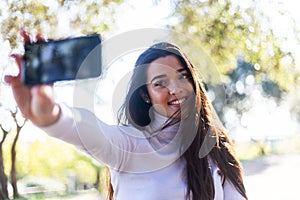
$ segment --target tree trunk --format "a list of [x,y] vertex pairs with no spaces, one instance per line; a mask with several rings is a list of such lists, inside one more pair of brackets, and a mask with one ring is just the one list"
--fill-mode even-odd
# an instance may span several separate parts
[[11,152],[11,182],[13,190],[13,196],[14,198],[18,198],[19,196],[17,184],[17,179],[16,162],[16,146],[19,136],[19,135],[21,128],[20,126],[17,126],[17,130],[16,135],[13,142]]
[[2,144],[1,142],[0,151],[0,199],[3,200],[8,199],[7,180],[8,180],[8,179],[4,171],[3,153],[2,148]]
[[16,125],[16,135],[13,142],[11,150],[11,183],[13,190],[13,196],[14,198],[18,198],[19,196],[17,184],[17,178],[16,161],[16,150],[17,140],[18,142],[20,132],[23,126],[25,125],[26,119],[24,121],[21,126],[20,124],[19,126],[16,115],[17,113],[17,109],[15,112],[11,111],[11,114],[13,118]]
[[3,136],[1,141],[0,142],[0,200],[3,200],[8,199],[8,193],[7,184],[8,179],[5,173],[4,168],[3,150],[3,144],[9,131],[5,131],[1,125],[0,124],[1,131],[2,129]]

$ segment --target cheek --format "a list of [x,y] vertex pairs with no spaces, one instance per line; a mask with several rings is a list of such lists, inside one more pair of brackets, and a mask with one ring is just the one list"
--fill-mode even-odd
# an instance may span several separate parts
[[148,91],[152,104],[162,104],[167,102],[168,98],[168,92],[167,92],[163,90],[148,90]]
[[152,97],[150,96],[151,99],[153,104],[155,103],[157,104],[161,104],[166,102],[167,100],[167,95],[163,94],[165,93],[160,93],[154,92],[153,94],[152,92]]
[[190,93],[194,93],[194,89],[193,85],[190,81],[188,82],[187,82],[185,86],[186,90]]

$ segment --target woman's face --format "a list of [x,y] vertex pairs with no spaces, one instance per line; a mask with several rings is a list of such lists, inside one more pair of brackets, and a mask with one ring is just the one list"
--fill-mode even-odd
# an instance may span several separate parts
[[148,67],[146,72],[147,74],[147,87],[149,95],[150,100],[155,110],[159,113],[167,117],[170,117],[186,103],[188,102],[187,99],[194,93],[192,84],[190,81],[190,76],[188,72],[180,62],[175,55],[170,55],[165,57],[161,57],[153,61]]

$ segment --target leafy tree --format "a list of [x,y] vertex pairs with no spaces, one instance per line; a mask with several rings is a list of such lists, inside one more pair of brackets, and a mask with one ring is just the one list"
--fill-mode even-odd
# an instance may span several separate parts
[[[272,20],[260,6],[261,1],[256,0],[250,1],[210,0],[177,0],[173,2],[174,4],[174,11],[173,16],[178,22],[170,27],[176,32],[184,33],[190,37],[176,37],[179,44],[187,49],[187,53],[195,64],[208,87],[210,94],[215,97],[213,103],[222,120],[226,106],[235,109],[236,113],[240,115],[252,106],[249,93],[256,87],[262,88],[261,94],[276,99],[277,102],[281,100],[284,94],[289,93],[296,95],[300,84],[300,72],[297,68],[295,60],[296,52],[294,48],[287,48],[285,43],[287,36],[280,36],[276,34],[272,26]],[[294,97],[291,103],[291,111],[297,120],[300,115],[298,102],[296,101],[300,97]],[[295,43],[299,43],[298,31],[295,23],[291,23],[295,26],[290,30],[289,39],[293,39]],[[277,11],[279,15],[283,17],[287,16],[290,17],[286,11],[280,7]],[[247,85],[245,81],[248,76],[254,81],[253,85]],[[242,87],[245,91],[239,91]],[[199,51],[200,47],[204,49]]]
[[96,188],[100,191],[103,185],[100,181],[99,177],[102,172],[104,168],[100,164],[89,157],[82,153],[77,151],[74,147],[56,139],[45,136],[45,140],[36,140],[27,147],[22,147],[22,156],[19,156],[18,161],[19,165],[18,166],[19,178],[30,176],[43,177],[52,177],[59,180],[67,185],[68,181],[68,175],[71,174],[75,177],[77,188],[81,185],[88,185]]
[[89,1],[85,0],[69,1],[65,0],[43,1],[44,0],[26,1],[13,0],[1,2],[3,4],[0,11],[3,17],[0,22],[1,26],[1,35],[5,40],[9,40],[12,49],[19,45],[20,42],[19,33],[21,29],[25,29],[29,31],[33,34],[37,32],[41,32],[50,38],[71,36],[77,34],[85,34],[98,32],[101,33],[109,30],[114,21],[113,15],[117,6],[123,1],[121,0],[115,0]]
[[[2,134],[2,138],[0,144],[0,171],[0,177],[1,192],[0,199],[7,199],[8,197],[7,189],[8,177],[6,174],[8,174],[8,168],[10,168],[10,181],[12,186],[13,192],[13,197],[16,198],[19,196],[17,185],[17,173],[16,169],[17,163],[16,158],[17,148],[17,144],[19,137],[20,132],[25,124],[25,120],[21,117],[18,116],[18,109],[8,111],[8,109],[4,109],[1,114],[5,116],[4,117],[6,121],[2,121],[1,119],[0,126]],[[4,115],[4,112],[10,112],[11,119]],[[7,123],[9,120],[13,122],[9,124]],[[7,156],[7,152],[10,152],[10,156]]]
[[[49,38],[66,37],[81,34],[98,33],[102,33],[109,30],[114,21],[114,13],[116,7],[124,1],[120,0],[104,0],[98,1],[80,0],[72,1],[64,0],[44,1],[42,0],[28,1],[10,0],[12,1],[0,1],[0,24],[1,28],[0,33],[0,42],[7,44],[7,47],[13,51],[20,52],[23,47],[19,33],[21,29],[28,30],[32,37],[38,32]],[[18,196],[17,184],[16,183],[17,179],[28,174],[34,174],[53,175],[54,169],[61,170],[66,168],[68,161],[73,162],[75,158],[70,157],[71,154],[56,162],[51,162],[54,155],[47,155],[48,159],[46,163],[42,158],[43,155],[35,157],[29,156],[29,163],[24,161],[27,156],[21,159],[17,157],[16,152],[17,143],[21,128],[24,124],[20,126],[15,120],[14,122],[17,128],[16,136],[12,143],[10,160],[5,160],[6,164],[11,161],[11,179],[13,188],[14,196]],[[2,134],[2,139],[0,142],[0,199],[4,199],[8,198],[7,185],[7,176],[5,172],[2,148],[9,132],[1,126]],[[38,159],[43,160],[44,167],[36,167]],[[1,98],[1,107],[11,103],[6,101]],[[41,149],[36,149],[37,153],[47,145],[38,147]],[[62,152],[56,153],[57,157],[62,157]],[[11,67],[11,66],[5,66],[1,64],[0,68]],[[22,172],[17,175],[16,170]],[[50,153],[54,149],[48,149]],[[12,110],[13,118],[15,112]],[[19,165],[16,165],[16,159]],[[25,153],[23,151],[17,153]],[[20,166],[20,163],[25,164]],[[65,165],[60,165],[61,162]],[[98,177],[95,174],[95,179]],[[11,63],[6,64],[10,65]]]
[[[272,19],[265,15],[263,11],[259,6],[259,1],[248,1],[249,6],[243,7],[238,3],[234,3],[229,0],[190,0],[184,1],[178,0],[174,2],[175,8],[174,17],[177,17],[178,23],[172,26],[173,30],[191,35],[191,42],[184,41],[187,46],[193,43],[198,43],[198,46],[202,47],[212,59],[215,64],[222,75],[226,74],[236,68],[236,59],[240,58],[249,63],[253,64],[257,71],[256,79],[261,80],[262,74],[267,74],[270,80],[276,82],[282,90],[289,90],[294,88],[295,83],[299,83],[299,71],[296,69],[293,49],[283,49],[284,38],[280,38],[275,35],[273,29],[269,26]],[[194,59],[197,66],[201,66],[201,62],[195,54]],[[295,26],[294,34],[295,38],[295,42],[297,42],[297,30]],[[284,14],[284,10],[280,10],[281,13]],[[190,54],[191,53],[195,49],[191,49]]]

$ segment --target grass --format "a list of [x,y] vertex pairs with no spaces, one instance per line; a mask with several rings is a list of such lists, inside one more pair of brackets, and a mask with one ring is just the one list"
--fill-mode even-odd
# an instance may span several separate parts
[[[47,194],[39,193],[34,193],[36,194],[31,194],[23,196],[16,198],[13,199],[15,200],[39,200],[52,199],[52,197]],[[56,199],[63,199],[67,197],[71,196],[71,194],[53,194],[53,197]]]
[[235,148],[237,155],[240,160],[251,160],[265,155],[274,154],[282,154],[300,152],[300,135],[295,135],[295,136],[278,140],[271,140],[257,141],[243,142],[239,142],[235,143]]

